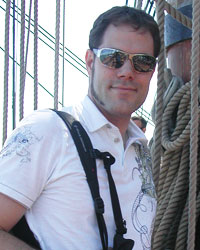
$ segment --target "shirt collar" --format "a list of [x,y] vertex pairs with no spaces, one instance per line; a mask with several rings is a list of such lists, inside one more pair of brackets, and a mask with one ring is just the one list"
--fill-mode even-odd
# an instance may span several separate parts
[[83,107],[82,111],[83,115],[83,120],[87,127],[90,132],[93,132],[99,129],[108,124],[111,124],[99,110],[89,97],[90,96],[86,96],[82,102],[82,107]]
[[[66,108],[66,107],[62,110],[71,113],[76,119],[80,120],[81,124],[83,122],[87,128],[89,132],[93,132],[96,131],[105,126],[108,125],[111,127],[115,127],[116,128],[113,124],[109,122],[92,101],[89,97],[90,96],[85,96],[85,97],[82,102],[75,106]],[[133,143],[139,143],[145,145],[147,144],[147,140],[145,135],[137,125],[131,120],[128,126],[128,136],[132,144]]]
[[[110,123],[91,100],[88,96],[86,96],[82,103],[83,109],[83,114],[84,112],[83,118],[90,132],[94,132],[94,131],[99,129],[108,124],[112,125],[110,126],[114,126],[114,125]],[[141,143],[144,145],[148,144],[147,143],[147,139],[145,135],[137,125],[131,120],[128,126],[128,132],[129,138],[133,139],[132,140],[132,143]]]

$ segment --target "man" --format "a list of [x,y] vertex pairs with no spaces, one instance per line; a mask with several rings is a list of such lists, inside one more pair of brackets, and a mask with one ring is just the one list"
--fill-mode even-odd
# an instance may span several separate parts
[[[148,156],[146,159],[146,140],[143,133],[135,129],[135,125],[130,121],[131,114],[142,105],[148,92],[149,86],[155,67],[156,61],[160,48],[160,41],[158,27],[153,18],[142,11],[124,6],[122,7],[114,7],[98,17],[90,33],[89,44],[90,49],[86,53],[86,63],[89,76],[89,86],[88,95],[80,105],[70,108],[65,108],[64,111],[68,112],[81,122],[90,137],[94,147],[101,151],[109,151],[115,158],[115,162],[112,166],[112,174],[117,189],[123,217],[126,221],[127,231],[125,237],[135,241],[134,250],[150,249],[152,228],[156,207],[155,191],[152,179],[150,162]],[[62,120],[52,110],[40,110],[25,118],[7,141],[0,155],[0,229],[1,227],[0,242],[1,249],[31,249],[30,247],[7,233],[24,214],[42,249],[51,250],[62,249],[77,250],[81,249],[98,250],[102,248],[92,199],[82,166],[73,141],[69,132]],[[107,176],[102,161],[97,160],[97,170],[101,196],[104,200],[105,208],[104,216],[108,233],[108,246],[113,248],[113,237],[116,229],[112,209]]]
[[135,116],[131,117],[131,118],[138,127],[145,133],[146,131],[147,122],[143,117],[139,116]]

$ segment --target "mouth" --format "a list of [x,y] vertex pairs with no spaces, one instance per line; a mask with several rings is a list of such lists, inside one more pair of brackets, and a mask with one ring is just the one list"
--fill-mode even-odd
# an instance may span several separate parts
[[137,89],[131,86],[122,86],[118,85],[120,86],[112,86],[111,89],[126,93],[127,92],[137,92]]

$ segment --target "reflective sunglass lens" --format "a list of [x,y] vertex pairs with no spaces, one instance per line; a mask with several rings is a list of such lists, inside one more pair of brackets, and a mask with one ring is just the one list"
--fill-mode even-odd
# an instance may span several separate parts
[[94,52],[99,58],[101,62],[101,63],[110,68],[112,68],[116,69],[122,67],[127,59],[131,59],[132,61],[133,66],[136,72],[148,72],[152,71],[155,67],[156,63],[156,59],[152,56],[144,54],[129,54],[122,51],[115,49],[107,48],[103,48],[101,49],[95,49],[93,50]]
[[132,59],[135,70],[139,71],[140,72],[149,72],[153,70],[155,66],[156,62],[155,58],[148,55],[134,55]]
[[111,68],[120,68],[123,64],[126,59],[125,55],[122,53],[115,50],[111,50],[105,49],[101,51],[100,59],[103,64]]

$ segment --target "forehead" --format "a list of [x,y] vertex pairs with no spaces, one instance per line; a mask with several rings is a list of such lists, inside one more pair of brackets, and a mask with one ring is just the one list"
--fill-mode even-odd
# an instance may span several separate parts
[[101,45],[100,46],[101,48],[106,47],[120,49],[130,53],[146,53],[152,55],[154,54],[154,48],[153,39],[149,31],[145,31],[144,29],[135,30],[134,28],[129,25],[125,25],[125,24],[119,26],[115,26],[111,24],[107,28],[104,34]]

